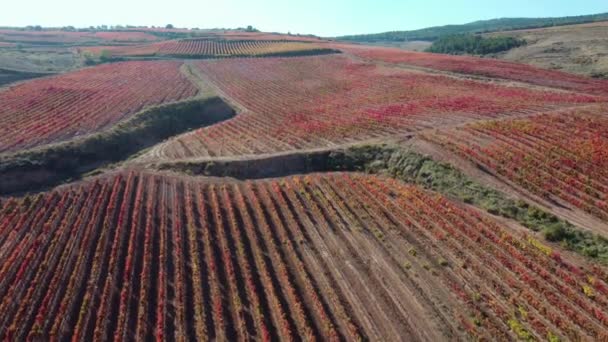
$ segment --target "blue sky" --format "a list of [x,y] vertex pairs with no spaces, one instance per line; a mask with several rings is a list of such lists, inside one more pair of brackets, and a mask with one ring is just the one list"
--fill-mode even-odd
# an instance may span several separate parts
[[4,0],[0,14],[0,26],[22,26],[29,25],[58,26],[71,25],[79,27],[104,24],[111,25],[163,25],[171,23],[179,27],[194,27],[209,28],[253,25],[261,30],[298,33],[309,33],[326,36],[362,33],[374,33],[395,30],[407,30],[447,24],[459,24],[477,20],[504,17],[538,17],[577,15],[608,12],[608,0],[453,0],[392,1],[388,0],[309,0],[305,1],[251,0],[110,0],[93,1],[72,0]]

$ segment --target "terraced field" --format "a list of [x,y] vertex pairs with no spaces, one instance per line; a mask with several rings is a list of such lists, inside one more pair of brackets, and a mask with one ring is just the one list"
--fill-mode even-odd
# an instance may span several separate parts
[[355,61],[346,56],[333,55],[318,57],[220,60],[196,62],[202,78],[213,85],[217,91],[242,111],[235,119],[179,137],[155,150],[152,157],[169,159],[182,158],[251,155],[332,146],[360,141],[398,136],[426,129],[484,119],[523,115],[561,106],[572,106],[600,101],[599,97],[581,94],[536,90],[520,87],[511,87],[387,67]]
[[151,44],[124,46],[112,47],[114,46],[100,46],[82,49],[83,51],[94,54],[109,54],[113,56],[134,57],[166,56],[186,58],[200,58],[255,57],[279,55],[297,55],[327,53],[332,51],[327,48],[313,43],[296,41],[254,40],[219,39],[197,38],[199,39],[190,39],[166,41]]
[[353,45],[335,45],[336,48],[367,60],[374,60],[398,65],[413,66],[483,77],[503,79],[543,86],[606,96],[608,95],[608,82],[563,72],[539,68],[525,64],[502,61],[490,58],[479,58],[407,51],[391,48],[368,47]]
[[522,119],[480,122],[426,136],[430,140],[436,142],[472,161],[478,163],[537,195],[550,200],[560,200],[566,204],[581,209],[603,220],[608,219],[608,186],[606,182],[608,162],[608,119],[605,115],[607,108],[603,105],[574,110],[557,111]]
[[[147,60],[111,63],[21,83],[0,89],[0,248],[0,341],[85,341],[109,340],[418,341],[498,340],[599,341],[608,340],[608,268],[601,262],[608,262],[608,173],[608,82],[511,63],[332,43],[312,37],[253,32],[200,31],[201,37],[133,45],[80,47],[95,54]],[[165,37],[193,33],[182,29],[156,29],[139,33]],[[99,139],[91,133],[132,125]],[[121,32],[105,32],[99,40],[123,39]],[[83,37],[65,35],[67,44],[77,44]],[[594,219],[568,222],[573,213]],[[143,108],[172,103],[136,116]],[[338,48],[344,53],[318,56]]]
[[499,339],[531,338],[596,339],[604,336],[608,322],[604,314],[608,301],[604,270],[587,265],[579,267],[531,237],[514,233],[480,213],[418,188],[389,179],[346,173],[309,175],[262,181],[222,182],[147,173],[124,172],[22,200],[11,199],[1,204],[0,238],[1,302],[0,330],[3,339],[49,338],[100,339],[185,339],[189,338],[248,339],[401,339],[427,340],[476,338]]
[[197,94],[199,90],[180,71],[181,62],[167,61],[154,61],[152,62],[130,62],[101,65],[57,76],[25,82],[0,91],[0,152],[13,152],[19,150],[62,141],[102,130],[124,119],[148,106],[189,98]]

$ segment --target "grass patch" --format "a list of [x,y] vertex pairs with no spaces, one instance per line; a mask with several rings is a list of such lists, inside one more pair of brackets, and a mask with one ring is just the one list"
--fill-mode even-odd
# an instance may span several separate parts
[[471,179],[459,170],[446,163],[440,163],[428,157],[406,149],[383,146],[363,146],[349,149],[345,151],[335,152],[330,156],[331,169],[338,170],[352,170],[373,173],[381,173],[408,182],[417,184],[446,196],[481,208],[492,214],[515,220],[524,226],[536,232],[541,232],[546,240],[559,243],[564,247],[590,258],[598,260],[604,263],[608,263],[608,239],[593,233],[580,229],[569,222],[522,200],[514,200],[501,192],[483,185]]

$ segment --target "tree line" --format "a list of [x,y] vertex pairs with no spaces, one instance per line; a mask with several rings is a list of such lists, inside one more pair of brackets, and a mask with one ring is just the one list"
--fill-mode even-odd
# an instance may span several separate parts
[[451,54],[464,54],[485,55],[509,50],[526,44],[525,40],[519,39],[512,37],[484,37],[477,35],[471,35],[462,34],[458,35],[451,35],[439,38],[426,50],[429,52]]

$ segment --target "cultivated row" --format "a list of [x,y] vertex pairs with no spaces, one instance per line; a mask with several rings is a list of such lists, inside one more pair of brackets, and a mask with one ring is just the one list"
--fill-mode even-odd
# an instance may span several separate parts
[[163,56],[209,58],[234,57],[249,57],[264,56],[287,53],[294,53],[318,50],[322,48],[318,45],[302,42],[277,41],[255,40],[230,40],[201,38],[197,39],[174,40],[142,45],[107,47],[95,47],[83,49],[93,53],[109,53],[114,56]]
[[442,197],[393,180],[356,174],[317,174],[272,180],[224,183],[131,171],[98,179],[82,185],[22,199],[5,199],[0,206],[0,339],[69,338],[74,340],[143,339],[302,340],[438,340],[471,337],[486,339],[602,339],[608,328],[606,270],[592,265],[576,265],[532,237],[514,233],[476,211],[454,203]]
[[521,63],[517,63],[488,58],[480,58],[461,56],[455,56],[443,54],[435,54],[401,50],[393,48],[383,48],[341,44],[333,46],[355,56],[374,61],[408,65],[470,75],[510,80],[527,83],[540,86],[556,88],[605,96],[608,96],[608,81],[595,79],[558,71],[544,69]]
[[501,86],[385,67],[355,61],[347,57],[334,55],[318,57],[221,60],[203,61],[196,64],[209,82],[216,86],[219,92],[229,98],[244,110],[236,118],[183,136],[162,147],[162,154],[167,158],[182,158],[206,156],[227,156],[259,154],[329,146],[397,135],[449,124],[457,124],[473,120],[525,114],[557,106],[594,102],[599,99],[591,96],[538,91],[521,88]]
[[102,65],[54,77],[29,81],[0,91],[0,152],[12,151],[62,141],[77,136],[95,132],[110,126],[147,106],[174,101],[194,96],[198,90],[180,71],[181,62],[162,62],[128,62]]
[[427,135],[428,139],[436,142],[465,157],[494,171],[499,175],[546,199],[558,199],[570,205],[584,210],[604,220],[608,219],[608,118],[604,116],[607,106],[595,106],[580,109],[560,111],[534,116],[524,119],[503,120],[475,123],[459,128]]

